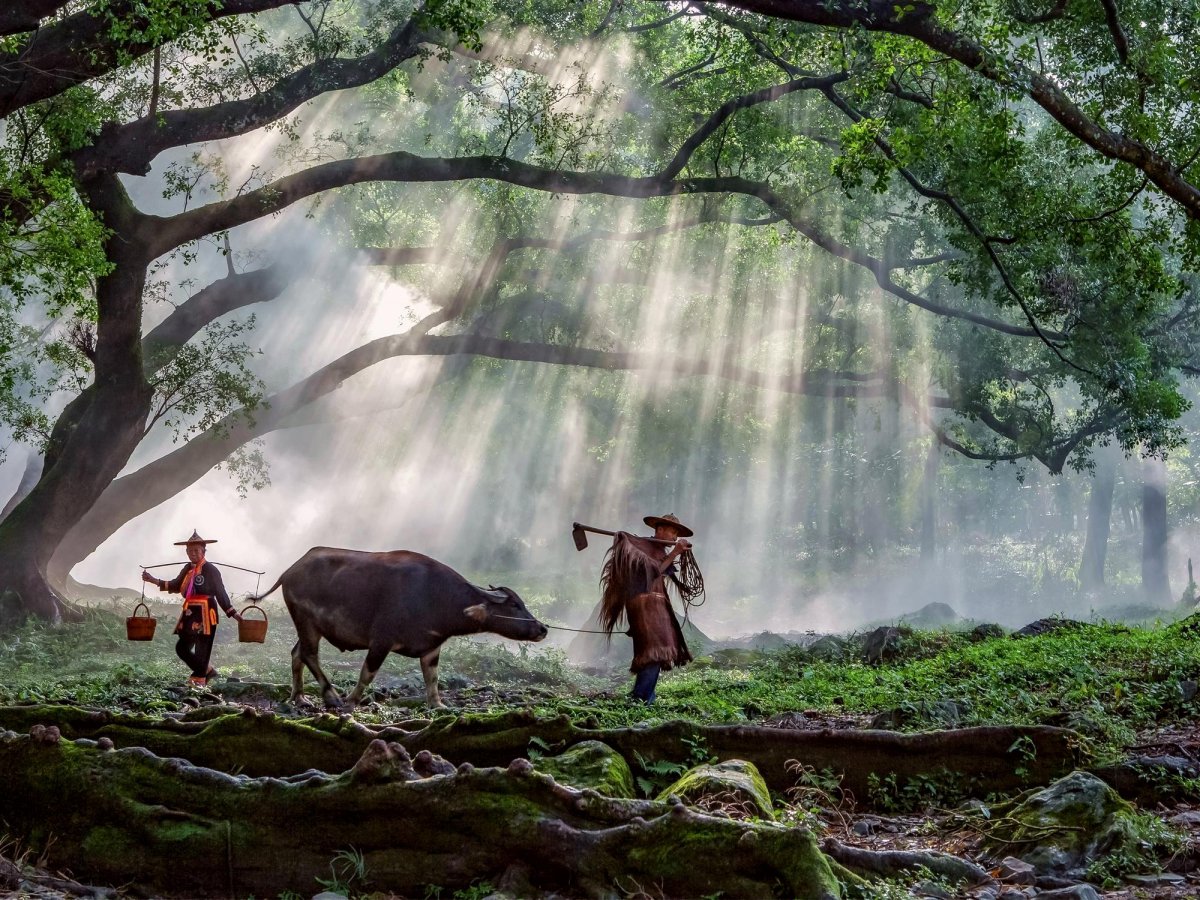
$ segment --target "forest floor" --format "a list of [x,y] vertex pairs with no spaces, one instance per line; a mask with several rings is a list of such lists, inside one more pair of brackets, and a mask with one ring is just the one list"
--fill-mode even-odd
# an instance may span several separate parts
[[[979,639],[954,631],[906,631],[881,666],[864,665],[855,639],[767,651],[717,650],[662,678],[658,701],[650,708],[627,701],[628,673],[590,674],[573,667],[561,651],[496,641],[451,640],[442,654],[441,689],[449,710],[427,711],[417,661],[391,657],[376,682],[373,701],[354,712],[357,720],[374,728],[401,723],[406,729],[464,713],[522,709],[543,716],[564,715],[591,728],[644,727],[675,720],[759,725],[798,730],[886,728],[906,732],[985,725],[1057,725],[1079,732],[1092,766],[1113,765],[1134,757],[1172,757],[1195,770],[1170,773],[1157,801],[1138,808],[1163,824],[1151,851],[1137,859],[1109,861],[1087,873],[1096,892],[1054,895],[1132,900],[1179,900],[1200,896],[1200,628],[1185,620],[1152,627],[1131,627],[1116,623],[1067,623],[1037,637]],[[293,631],[281,607],[267,607],[272,622],[266,644],[238,644],[235,627],[221,626],[213,661],[223,674],[206,692],[185,688],[182,667],[173,654],[174,605],[154,604],[159,630],[150,643],[127,642],[122,609],[95,607],[82,624],[56,628],[30,624],[0,639],[0,704],[63,703],[171,717],[211,704],[244,704],[285,716],[312,715],[312,707],[293,708],[287,701]],[[814,773],[787,796],[777,797],[783,821],[802,821],[846,844],[874,849],[942,850],[995,868],[953,790],[932,782],[853,799],[840,793],[837,782]],[[879,897],[937,896],[1008,900],[1040,895],[1054,884],[1045,880],[1041,888],[1001,882],[971,890],[933,881],[894,879],[880,888]],[[338,655],[324,646],[324,665],[343,694],[354,685],[362,654]]]

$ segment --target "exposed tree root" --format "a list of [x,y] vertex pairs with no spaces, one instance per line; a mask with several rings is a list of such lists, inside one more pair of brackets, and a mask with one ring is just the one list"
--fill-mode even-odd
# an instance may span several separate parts
[[180,756],[205,767],[257,776],[285,776],[312,768],[342,772],[377,737],[403,744],[413,754],[425,749],[453,762],[498,767],[525,756],[534,737],[559,751],[585,740],[600,740],[622,753],[636,772],[638,756],[647,761],[700,762],[707,758],[748,760],[756,765],[771,789],[781,793],[796,784],[787,762],[797,759],[817,772],[828,770],[842,778],[842,788],[853,793],[860,805],[871,804],[873,784],[886,783],[901,791],[913,778],[940,785],[946,795],[973,796],[1044,785],[1072,771],[1080,762],[1079,738],[1069,730],[1040,726],[985,727],[913,734],[878,731],[804,731],[748,726],[727,726],[672,722],[649,728],[594,729],[577,727],[567,716],[540,718],[529,712],[442,717],[414,731],[391,727],[373,730],[346,716],[321,715],[310,719],[288,720],[251,710],[202,722],[151,719],[61,706],[0,707],[0,728],[26,732],[34,723],[55,723],[66,738],[110,738],[116,746],[142,746],[161,756]]
[[821,845],[823,851],[831,858],[852,871],[883,877],[892,877],[902,873],[924,868],[935,874],[957,882],[964,881],[973,885],[990,879],[989,873],[977,865],[959,857],[936,851],[875,851],[849,846],[833,838],[826,838]]
[[635,882],[664,897],[695,897],[719,891],[729,896],[835,898],[840,888],[809,830],[707,816],[679,804],[615,800],[561,786],[518,759],[505,769],[452,768],[429,753],[410,758],[401,745],[373,739],[351,769],[339,775],[312,772],[285,779],[235,776],[156,756],[141,747],[106,751],[99,742],[62,740],[53,728],[34,728],[29,735],[0,734],[0,816],[14,836],[54,867],[69,866],[74,876],[96,883],[120,884],[135,878],[137,890],[159,896],[241,896],[317,890],[317,877],[328,877],[331,858],[351,848],[361,856],[371,890],[421,896],[428,884],[458,889],[483,880],[497,883],[517,862],[537,890],[564,890],[575,896],[608,896]]

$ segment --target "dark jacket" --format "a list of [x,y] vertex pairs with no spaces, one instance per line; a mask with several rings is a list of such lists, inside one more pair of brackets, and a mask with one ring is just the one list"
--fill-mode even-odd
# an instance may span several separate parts
[[[227,615],[232,613],[233,607],[224,585],[219,571],[214,564],[206,560],[203,565],[191,590],[191,596],[210,596],[210,607],[215,601]],[[163,590],[170,593],[182,593],[186,577],[194,566],[190,563],[183,567],[177,578],[167,581]]]

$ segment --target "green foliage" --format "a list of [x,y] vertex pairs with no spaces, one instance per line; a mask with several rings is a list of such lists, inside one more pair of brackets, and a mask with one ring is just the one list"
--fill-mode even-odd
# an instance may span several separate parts
[[637,767],[645,775],[635,775],[635,783],[647,798],[655,796],[675,781],[689,769],[688,765],[668,760],[648,760],[639,752],[635,751],[635,756]]
[[1161,859],[1173,857],[1188,845],[1187,835],[1166,823],[1160,818],[1150,814],[1138,813],[1127,817],[1127,825],[1132,832],[1131,840],[1099,857],[1087,867],[1086,876],[1088,880],[1107,888],[1114,888],[1120,885],[1126,875],[1161,871]]
[[330,878],[317,877],[316,881],[324,890],[350,898],[370,884],[367,864],[363,853],[352,847],[339,851],[330,862]]

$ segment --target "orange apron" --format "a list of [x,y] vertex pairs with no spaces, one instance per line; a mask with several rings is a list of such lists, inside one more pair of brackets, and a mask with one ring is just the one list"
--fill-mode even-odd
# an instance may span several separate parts
[[210,595],[191,595],[195,579],[202,568],[202,564],[193,567],[186,577],[183,589],[184,598],[182,611],[174,630],[175,634],[201,634],[205,636],[211,635],[218,622],[217,612]]

